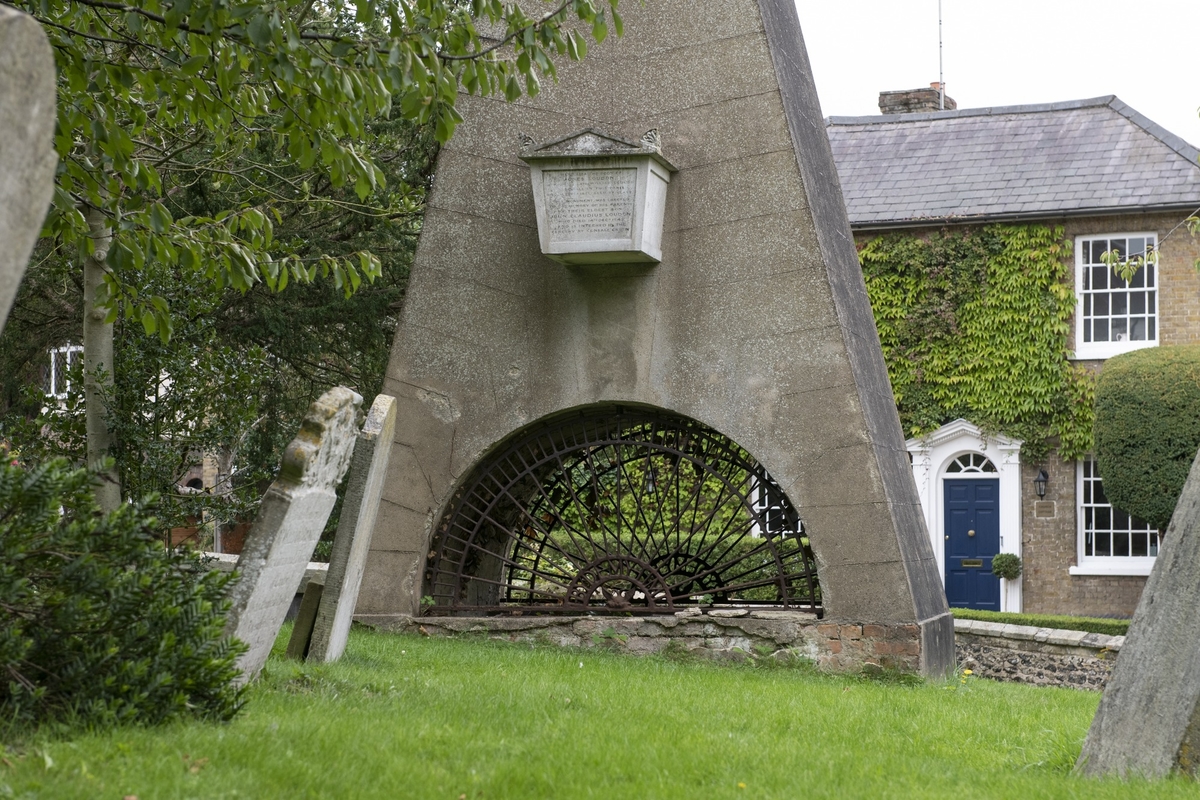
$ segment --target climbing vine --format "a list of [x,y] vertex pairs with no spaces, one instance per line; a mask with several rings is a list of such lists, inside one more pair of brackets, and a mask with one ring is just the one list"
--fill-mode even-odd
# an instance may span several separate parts
[[1032,461],[1041,460],[1054,445],[1069,460],[1090,452],[1095,378],[1069,360],[1068,329],[1076,300],[1068,280],[1068,246],[1061,229],[1037,225],[992,225],[975,229],[948,229],[921,236],[899,233],[881,235],[860,245],[859,255],[904,431],[909,436],[919,436],[961,416],[986,431],[1024,440],[1023,455]]

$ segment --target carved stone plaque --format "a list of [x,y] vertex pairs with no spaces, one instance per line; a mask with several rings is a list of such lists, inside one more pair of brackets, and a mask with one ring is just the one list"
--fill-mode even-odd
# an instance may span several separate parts
[[637,168],[546,171],[543,175],[551,241],[556,243],[605,239],[631,239],[637,178]]
[[637,263],[658,263],[661,259],[662,231],[668,185],[674,168],[661,154],[657,131],[650,131],[637,143],[589,128],[539,145],[526,136],[521,158],[529,164],[542,252],[551,259],[570,265]]

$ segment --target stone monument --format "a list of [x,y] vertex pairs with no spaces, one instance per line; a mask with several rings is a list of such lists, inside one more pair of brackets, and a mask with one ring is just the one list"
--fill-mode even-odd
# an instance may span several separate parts
[[1200,668],[1200,579],[1200,457],[1198,453],[1182,491],[1152,571],[1148,579],[1075,768],[1084,775],[1160,778],[1175,770],[1196,776],[1200,773]]
[[43,30],[32,17],[0,4],[0,326],[2,330],[52,198],[54,176],[57,159],[53,146],[55,119],[55,70],[52,52]]
[[380,394],[373,402],[355,446],[340,518],[332,549],[328,573],[322,589],[306,657],[314,661],[336,661],[345,649],[375,525],[383,485],[391,455],[391,444],[395,434],[396,420],[395,398]]
[[349,465],[357,431],[356,417],[362,398],[348,388],[337,387],[324,394],[310,406],[297,436],[284,451],[280,474],[263,497],[257,517],[237,564],[238,577],[229,592],[232,605],[227,622],[226,633],[243,641],[250,647],[238,662],[243,682],[254,678],[264,665],[303,577],[307,565],[336,500],[335,490]]
[[[512,105],[495,98],[459,97],[465,121],[441,152],[384,389],[398,399],[396,439],[357,614],[368,621],[421,612],[435,532],[461,486],[514,436],[576,409],[643,408],[697,422],[729,438],[755,458],[797,509],[817,564],[827,630],[880,638],[878,652],[905,652],[924,674],[943,675],[953,662],[953,626],[930,547],[793,0],[657,0],[622,8],[626,33],[592,48],[585,62],[560,65],[558,83]],[[663,190],[661,241],[633,238],[631,216],[616,211],[636,202],[639,178],[612,175],[543,178],[541,200],[559,204],[557,221],[530,186],[540,156],[580,157],[590,148],[597,156],[647,157],[646,192]],[[594,188],[608,193],[594,202],[576,195]],[[611,243],[578,247],[600,231]]]

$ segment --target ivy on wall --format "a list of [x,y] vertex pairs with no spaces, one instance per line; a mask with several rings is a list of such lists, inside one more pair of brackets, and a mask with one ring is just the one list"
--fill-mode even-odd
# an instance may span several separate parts
[[1091,450],[1095,377],[1087,370],[1069,362],[1069,324],[1075,305],[1066,259],[1070,252],[1061,227],[1000,224],[971,229],[950,229],[922,234],[896,233],[881,235],[859,245],[859,255],[905,435],[917,437],[961,416],[990,433],[1000,433],[1024,441],[1022,455],[1031,462],[1040,461],[1053,446],[1067,459],[1079,458]]

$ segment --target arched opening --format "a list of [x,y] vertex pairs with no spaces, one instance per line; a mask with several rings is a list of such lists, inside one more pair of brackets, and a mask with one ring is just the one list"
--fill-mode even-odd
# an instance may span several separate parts
[[762,466],[733,440],[694,420],[658,409],[601,405],[554,416],[519,431],[481,460],[456,492],[434,531],[422,605],[424,614],[560,613],[669,613],[690,606],[766,606],[820,612],[820,593],[812,552],[796,508]]

